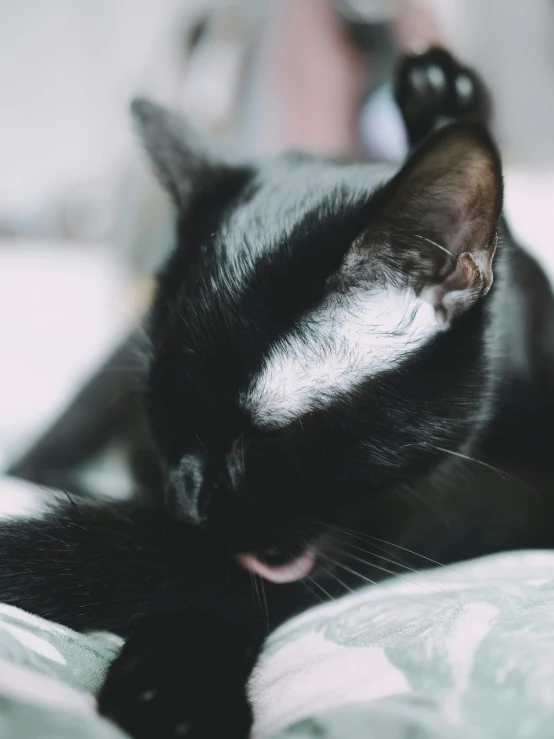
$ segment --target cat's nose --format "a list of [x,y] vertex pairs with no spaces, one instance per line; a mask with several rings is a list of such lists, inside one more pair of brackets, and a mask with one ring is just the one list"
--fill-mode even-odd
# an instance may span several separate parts
[[205,461],[199,456],[192,454],[185,454],[181,459],[178,466],[169,472],[169,483],[166,496],[166,502],[171,512],[180,519],[192,524],[199,525],[205,522],[207,516],[208,496],[205,486]]
[[214,496],[221,497],[240,489],[244,471],[244,457],[242,453],[238,455],[233,451],[226,455],[209,459],[199,454],[186,454],[181,457],[178,466],[170,469],[166,497],[166,504],[170,512],[177,518],[191,524],[200,525],[206,522],[211,501]]

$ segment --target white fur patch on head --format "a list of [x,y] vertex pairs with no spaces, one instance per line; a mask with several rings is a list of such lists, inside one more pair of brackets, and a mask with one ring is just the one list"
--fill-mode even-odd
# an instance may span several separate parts
[[346,395],[370,377],[393,368],[443,328],[430,304],[407,289],[390,288],[330,295],[318,308],[305,316],[293,331],[273,346],[262,368],[243,398],[243,404],[250,412],[256,425],[271,428],[284,426],[310,410],[326,407],[333,398]]

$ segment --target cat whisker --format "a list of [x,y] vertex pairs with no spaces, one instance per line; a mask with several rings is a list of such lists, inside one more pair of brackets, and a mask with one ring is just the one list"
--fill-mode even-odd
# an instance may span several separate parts
[[421,583],[400,573],[354,555],[343,549],[336,549],[348,558],[372,568],[403,580],[420,588],[434,594],[451,599],[458,604],[459,602],[456,597],[442,591],[436,590]]
[[420,239],[434,246],[446,254],[454,261],[457,261],[455,256],[449,251],[444,247],[432,240],[419,234],[414,234],[415,237]]
[[256,574],[254,574],[253,577],[253,582],[255,590],[256,595],[256,599],[261,612],[263,615],[263,610],[262,606],[260,593],[259,588],[258,578]]
[[[378,562],[384,561],[416,575],[422,571],[412,567],[410,567],[399,559],[390,559],[377,552],[372,552],[350,542],[344,542],[343,538],[337,536],[336,539],[342,542],[344,546],[369,555],[376,557]],[[367,565],[383,571],[393,576],[401,578],[418,585],[418,583],[405,576],[402,572],[389,569],[369,561],[365,561],[360,558],[356,557],[358,561],[367,563]],[[389,553],[387,549],[371,542],[370,545],[383,552]],[[431,578],[440,583],[439,577],[426,572],[426,578]],[[341,551],[348,556],[353,557],[348,550],[342,550],[338,547],[337,551]],[[443,593],[443,591],[435,591],[431,588],[427,588],[432,592],[439,592]]]
[[471,575],[464,571],[450,564],[449,565],[433,559],[408,548],[381,538],[371,535],[358,532],[319,522],[319,525],[328,528],[335,530],[374,546],[373,541],[375,541],[415,556],[440,568],[447,568],[451,571],[490,589],[498,589],[486,581]]
[[388,591],[397,596],[405,598],[421,605],[435,609],[441,609],[453,612],[457,609],[449,606],[429,602],[414,598],[410,595],[397,591],[380,581],[374,580],[366,576],[349,566],[324,554],[323,556],[334,565],[359,578],[365,582]]
[[[321,564],[321,561],[318,566],[322,569],[331,577],[336,581],[348,592],[352,593],[355,591],[351,587],[342,580],[330,569]],[[323,555],[323,558],[329,561],[333,564],[338,564],[338,562],[333,560],[325,555]]]
[[[332,595],[328,593],[318,581],[312,576],[309,575],[301,581],[306,585],[306,580],[310,581],[315,586],[320,589],[329,600],[333,601],[335,600]],[[324,602],[322,598],[316,593],[312,590],[317,596],[321,602]]]
[[504,481],[511,481],[515,482],[536,495],[540,495],[538,491],[523,481],[507,472],[488,463],[465,454],[451,450],[435,445],[424,443],[424,445],[466,461],[472,462],[497,473]]
[[308,581],[312,583],[318,587],[324,593],[326,598],[330,600],[334,600],[325,589],[321,587],[321,585],[308,575],[300,581],[308,591],[318,599],[321,604],[325,602],[321,596],[318,592],[308,585]]
[[195,434],[195,437],[199,443],[206,454],[208,453],[208,452],[207,448],[202,440],[198,434]]
[[[496,590],[501,594],[500,590],[483,581],[455,568],[432,559],[400,545],[369,535],[317,521],[309,522],[328,529],[332,538],[342,543],[344,547],[349,547],[376,558],[375,562],[365,559],[354,554],[344,548],[335,546],[335,550],[349,559],[378,571],[405,581],[431,593],[454,602],[459,607],[459,600],[453,595],[442,590],[435,589],[417,581],[403,574],[402,570],[407,571],[416,575],[420,570],[409,566],[393,554],[393,559],[383,556],[379,551],[391,554],[382,544],[404,551],[442,568],[448,567],[451,571],[456,572],[469,579]],[[373,579],[356,570],[332,556],[327,552],[318,550],[317,554],[320,568],[329,576],[336,580],[347,591],[354,592],[352,588],[321,562],[323,559],[362,579],[369,584],[378,585],[399,595],[405,595],[383,584],[380,579]],[[288,544],[309,543],[309,539],[296,532],[294,538],[291,532],[279,526],[280,534],[276,534],[279,539]],[[344,535],[374,547],[379,552],[373,552],[343,539]],[[387,562],[393,566],[401,569],[400,571],[382,566],[381,561]],[[330,596],[315,579],[314,583],[329,597]],[[439,607],[452,610],[452,606],[440,605]],[[426,576],[435,579],[432,575],[426,574]],[[424,605],[433,605],[428,602]]]
[[327,534],[349,548],[376,557],[380,561],[387,562],[392,565],[396,566],[413,573],[417,573],[421,571],[406,564],[399,558],[391,555],[393,558],[385,556],[380,552],[390,553],[387,549],[371,542],[366,542],[378,551],[371,551],[360,546],[350,541],[344,541],[343,536]]
[[260,580],[260,588],[262,596],[260,600],[260,607],[263,601],[263,614],[265,618],[266,628],[267,633],[269,634],[270,630],[269,614],[268,607],[263,578],[259,578]]
[[253,590],[255,594],[255,603],[257,600],[261,615],[265,623],[267,633],[269,633],[269,617],[265,592],[262,579],[258,577],[255,573],[250,573]]
[[250,577],[252,589],[254,603],[258,603],[258,606],[260,603],[259,598],[259,594],[257,585],[257,581],[256,577],[254,573],[250,572]]
[[[320,525],[335,531],[339,532],[340,536],[336,535],[334,538],[351,548],[379,558],[380,561],[384,561],[414,573],[420,572],[421,570],[408,565],[388,549],[381,545],[369,540],[368,536],[362,536],[350,530],[321,523]],[[372,546],[378,552],[372,552],[349,541],[344,543],[343,534],[362,541],[367,545]],[[333,537],[332,532],[325,535]],[[383,556],[380,552],[383,552],[389,556]]]

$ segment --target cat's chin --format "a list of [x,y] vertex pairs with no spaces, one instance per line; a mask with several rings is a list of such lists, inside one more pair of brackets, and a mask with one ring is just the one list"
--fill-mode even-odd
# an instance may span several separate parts
[[236,555],[237,561],[247,570],[271,582],[281,584],[297,581],[309,574],[315,565],[316,561],[316,552],[310,549],[307,549],[294,559],[288,562],[281,564],[269,564],[260,560],[255,555],[249,554],[240,554]]

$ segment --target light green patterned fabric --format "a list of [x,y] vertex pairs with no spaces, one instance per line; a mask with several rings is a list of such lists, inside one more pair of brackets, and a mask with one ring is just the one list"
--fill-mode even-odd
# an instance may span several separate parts
[[369,587],[290,621],[268,639],[265,657],[251,683],[257,714],[254,736],[258,739],[462,739],[554,739],[554,552],[524,552],[492,556],[454,567],[442,568]]
[[[523,552],[488,557],[453,568],[442,568],[384,582],[317,608],[289,622],[269,638],[264,655],[249,685],[256,712],[253,739],[554,739],[554,552]],[[110,662],[117,653],[121,642],[110,634],[82,635],[0,604],[0,739],[122,739],[125,735],[95,714],[94,697]]]
[[90,634],[85,636],[12,607],[0,604],[0,739],[122,739],[126,736],[109,722],[96,714],[94,695],[99,689],[109,664],[117,654],[122,640],[110,634]]

